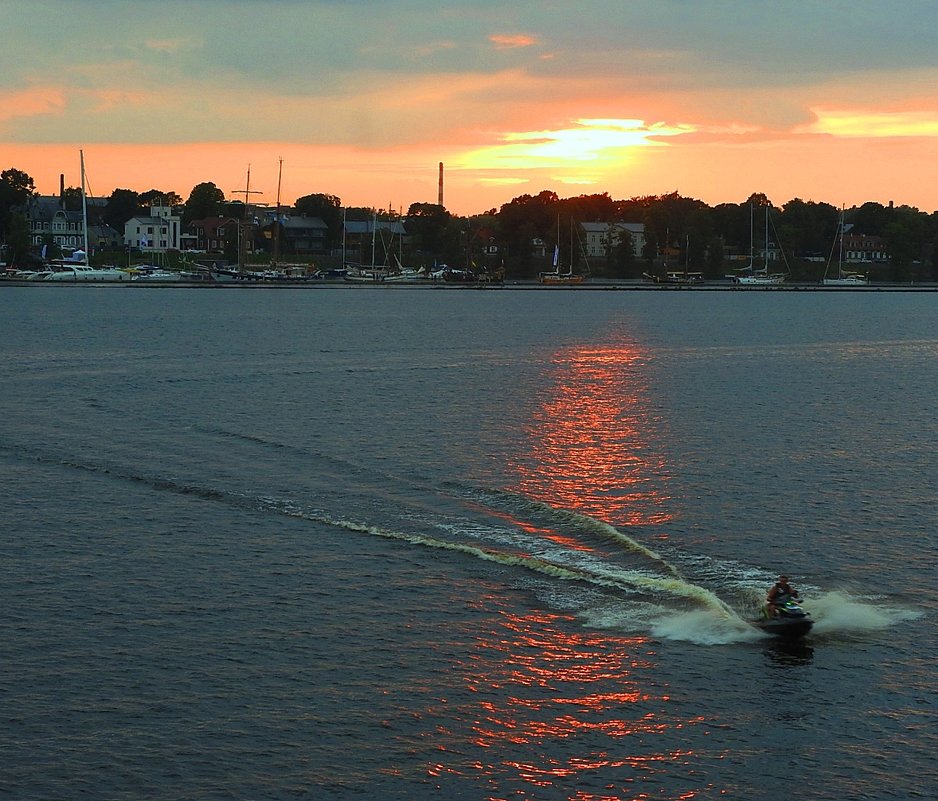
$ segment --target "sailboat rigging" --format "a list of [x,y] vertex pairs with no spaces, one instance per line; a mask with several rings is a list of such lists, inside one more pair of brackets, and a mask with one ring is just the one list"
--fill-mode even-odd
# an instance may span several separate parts
[[750,260],[748,265],[739,272],[728,277],[736,284],[754,286],[763,286],[780,285],[787,279],[788,273],[768,273],[769,249],[769,229],[771,204],[767,203],[765,207],[765,226],[763,256],[763,266],[757,270],[754,266],[754,242],[753,207],[750,202]]
[[553,270],[540,272],[538,276],[539,282],[548,285],[575,285],[583,283],[587,277],[583,274],[573,274],[573,222],[571,218],[570,253],[570,263],[567,272],[561,272],[560,235],[560,219],[558,214],[557,227],[557,240],[555,245],[552,264]]
[[53,262],[50,271],[41,274],[41,280],[74,282],[81,281],[90,281],[105,282],[130,280],[130,274],[115,267],[94,268],[90,264],[89,257],[90,251],[89,244],[87,198],[87,181],[83,150],[79,150],[80,161],[82,212],[82,234],[83,250],[73,252],[72,257]]
[[[838,287],[865,286],[869,284],[869,276],[858,273],[845,273],[843,269],[844,206],[842,206],[838,224],[838,231],[827,263],[821,285]],[[828,276],[832,265],[834,248],[839,248],[836,275]]]

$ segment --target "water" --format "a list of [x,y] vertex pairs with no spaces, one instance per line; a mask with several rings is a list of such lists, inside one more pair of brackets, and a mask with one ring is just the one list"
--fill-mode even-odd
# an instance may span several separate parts
[[[0,290],[0,798],[191,799],[753,799],[783,793],[817,800],[934,798],[938,791],[934,617],[938,347],[931,293],[850,293],[429,291],[374,289],[243,290],[13,287]],[[780,570],[792,575],[817,623],[809,639],[791,646],[764,637],[745,623]]]

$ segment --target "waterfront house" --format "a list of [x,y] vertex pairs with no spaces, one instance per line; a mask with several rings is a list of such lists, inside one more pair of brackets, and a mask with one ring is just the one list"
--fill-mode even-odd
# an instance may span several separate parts
[[580,225],[585,237],[584,248],[588,258],[607,258],[617,245],[622,234],[626,232],[630,235],[635,256],[641,257],[645,243],[645,226],[641,223],[611,222],[585,222]]
[[170,206],[152,205],[148,215],[134,216],[125,223],[123,242],[125,246],[155,253],[164,253],[169,250],[181,250],[181,219]]
[[239,220],[232,217],[210,217],[192,221],[189,225],[189,232],[192,249],[208,253],[223,252],[233,247],[237,252]]
[[[280,220],[280,234],[279,249],[280,253],[305,254],[318,254],[325,253],[328,230],[328,226],[321,218],[296,215],[283,214]],[[276,222],[272,222],[263,229],[263,238],[269,242],[272,250],[272,244]]]
[[[66,209],[62,197],[56,195],[50,196],[36,195],[30,199],[23,210],[30,232],[30,243],[39,251],[44,246],[53,245],[65,254],[84,247],[84,224],[82,211]],[[109,249],[119,247],[120,235],[111,227],[102,223],[89,222],[88,233],[88,242],[92,252],[98,249]],[[106,201],[88,198],[87,203],[89,215],[93,219],[99,217]]]

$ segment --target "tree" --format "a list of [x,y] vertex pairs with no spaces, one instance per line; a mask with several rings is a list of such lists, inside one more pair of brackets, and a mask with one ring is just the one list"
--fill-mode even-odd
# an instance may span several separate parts
[[183,217],[183,223],[186,227],[194,220],[204,219],[219,216],[221,212],[221,207],[225,200],[224,194],[213,182],[205,182],[194,186],[185,205]]
[[539,265],[535,264],[533,258],[533,243],[536,238],[553,245],[557,239],[556,229],[560,209],[558,196],[554,191],[544,190],[535,196],[523,195],[515,198],[507,204],[502,205],[498,215],[499,238],[508,248],[511,269],[521,277],[529,277],[538,270]]
[[428,203],[413,203],[408,210],[406,222],[407,234],[416,239],[417,248],[424,253],[431,256],[440,256],[452,216],[442,205]]
[[127,189],[115,189],[109,197],[104,210],[103,219],[106,224],[118,231],[123,231],[125,223],[139,213],[141,209],[138,192]]
[[320,218],[327,226],[327,234],[325,245],[327,250],[334,249],[341,240],[342,224],[341,199],[337,196],[329,194],[317,193],[298,198],[293,207],[299,215]]
[[631,277],[634,271],[636,259],[634,249],[634,242],[631,232],[623,226],[618,226],[609,238],[614,240],[612,254],[615,267],[615,274],[619,277]]
[[36,193],[34,180],[26,173],[13,167],[0,172],[0,238],[8,233],[13,208],[25,206]]
[[716,278],[721,276],[723,272],[724,252],[724,247],[723,240],[718,236],[714,236],[710,241],[707,250],[705,273],[707,278]]
[[646,218],[645,227],[645,236],[642,251],[642,256],[649,266],[653,264],[658,252],[658,239],[653,224],[652,226]]
[[174,207],[182,205],[182,198],[176,193],[172,191],[166,192],[155,189],[145,191],[139,195],[139,201],[141,208],[146,209],[152,206],[163,206]]
[[81,211],[82,207],[82,190],[78,187],[68,187],[63,190],[62,197],[62,204],[64,209],[68,211]]
[[19,213],[14,213],[10,219],[6,239],[10,255],[10,264],[26,266],[29,257],[29,250],[31,241],[29,224],[25,216]]

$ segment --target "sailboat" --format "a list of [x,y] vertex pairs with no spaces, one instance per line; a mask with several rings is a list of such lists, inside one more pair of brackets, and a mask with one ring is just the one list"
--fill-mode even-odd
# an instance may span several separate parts
[[42,280],[51,281],[65,281],[69,282],[84,281],[109,282],[130,280],[131,276],[127,272],[113,267],[95,268],[90,265],[88,258],[89,249],[88,238],[88,226],[86,177],[83,151],[80,150],[81,191],[82,203],[83,238],[83,249],[74,251],[70,257],[53,262],[51,271],[43,274]]
[[736,284],[754,286],[763,286],[780,285],[787,279],[787,273],[768,273],[769,213],[770,205],[765,206],[765,226],[763,266],[756,270],[754,266],[753,255],[754,238],[753,231],[753,209],[750,203],[750,262],[748,266],[739,272],[728,277]]
[[[843,244],[844,222],[844,210],[842,206],[838,227],[838,231],[822,280],[822,285],[839,287],[864,286],[869,284],[868,276],[857,273],[844,273],[843,268]],[[828,277],[833,259],[833,249],[839,245],[839,250],[836,275]]]
[[702,272],[692,272],[688,271],[689,261],[689,235],[686,236],[684,255],[684,266],[683,271],[670,269],[665,265],[664,276],[643,273],[644,276],[655,283],[662,284],[691,285],[700,284],[704,283],[705,279]]
[[372,283],[383,281],[386,277],[388,271],[384,268],[380,268],[376,266],[377,211],[373,211],[373,218],[371,224],[371,263],[370,268],[359,265],[357,267],[348,269],[343,277],[345,281],[352,283]]
[[560,239],[560,221],[558,215],[558,231],[557,242],[555,245],[552,264],[553,270],[539,273],[538,278],[540,283],[548,285],[575,285],[583,283],[586,277],[585,275],[573,273],[572,256],[572,231],[573,223],[571,219],[571,261],[569,268],[566,272],[561,272],[561,264],[559,243]]

